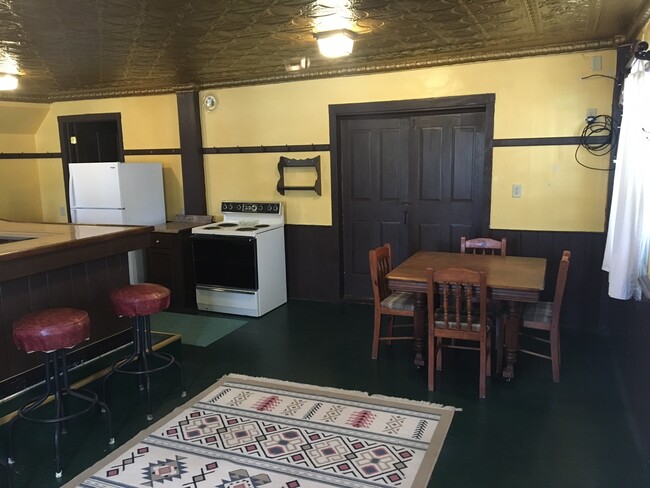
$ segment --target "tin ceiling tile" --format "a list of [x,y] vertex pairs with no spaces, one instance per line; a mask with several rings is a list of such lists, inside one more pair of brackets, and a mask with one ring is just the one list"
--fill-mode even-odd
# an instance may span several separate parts
[[[172,92],[182,89],[203,89],[335,76],[539,54],[614,47],[628,41],[650,16],[650,0],[317,0],[0,0],[0,72],[14,61],[20,73],[20,89],[0,94],[1,99],[44,101]],[[330,20],[333,13],[339,13],[358,35],[352,56],[328,60],[319,55],[313,33],[317,23]],[[309,57],[310,67],[296,73],[285,71],[286,60]]]

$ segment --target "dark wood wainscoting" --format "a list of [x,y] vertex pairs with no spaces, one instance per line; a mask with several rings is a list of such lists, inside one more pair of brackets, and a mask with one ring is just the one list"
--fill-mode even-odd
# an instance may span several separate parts
[[624,301],[608,298],[607,303],[609,332],[613,338],[615,359],[623,389],[633,421],[633,429],[637,437],[637,442],[646,454],[646,459],[650,454],[650,416],[647,409],[650,404],[650,383],[647,378],[650,370],[650,306],[650,300],[636,302],[632,300]]
[[335,302],[339,301],[341,296],[341,288],[339,266],[339,253],[338,234],[334,227],[329,226],[285,225],[285,239],[288,298],[296,299]]
[[[68,306],[86,310],[89,314],[91,321],[91,336],[89,341],[74,350],[79,352],[90,347],[95,356],[130,341],[130,335],[123,336],[119,345],[108,339],[130,328],[130,321],[126,318],[118,318],[113,311],[110,299],[110,290],[128,282],[128,267],[127,254],[123,253],[109,256],[5,281],[0,282],[0,294],[2,298],[0,321],[3,336],[1,342],[6,345],[5,355],[0,363],[0,381],[24,386],[34,383],[22,377],[32,368],[36,368],[43,363],[43,354],[26,354],[15,347],[12,335],[14,321],[27,312],[58,306]],[[78,360],[91,358],[77,354]]]
[[[571,263],[565,296],[562,320],[563,327],[593,330],[602,329],[601,304],[606,276],[601,270],[601,266],[605,243],[605,233],[495,230],[490,230],[490,236],[495,238],[508,237],[508,254],[521,256],[542,257],[548,260],[545,289],[542,300],[552,300],[559,261],[565,248],[572,252]],[[286,225],[287,286],[289,298],[298,299],[335,302],[342,299],[342,287],[338,232],[334,227]]]

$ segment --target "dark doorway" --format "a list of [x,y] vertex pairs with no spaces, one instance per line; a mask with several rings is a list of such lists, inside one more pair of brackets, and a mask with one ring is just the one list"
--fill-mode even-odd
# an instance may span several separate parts
[[62,116],[58,116],[59,131],[68,216],[70,216],[68,183],[69,177],[68,165],[72,163],[91,162],[111,162],[124,160],[124,154],[121,121],[121,113],[106,113],[104,114],[93,114]]
[[[486,234],[488,229],[491,179],[491,162],[493,95],[421,101],[424,109],[413,105],[420,101],[391,102],[358,105],[360,113],[338,114],[338,157],[340,181],[340,216],[343,295],[345,299],[363,299],[371,296],[367,251],[386,242],[392,243],[394,264],[399,263],[418,250],[443,251],[458,251],[460,237]],[[350,111],[353,106],[339,106]]]

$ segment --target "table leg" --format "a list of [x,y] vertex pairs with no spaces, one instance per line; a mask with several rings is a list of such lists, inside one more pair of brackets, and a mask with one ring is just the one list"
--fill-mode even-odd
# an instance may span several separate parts
[[519,330],[521,322],[521,316],[523,305],[521,302],[509,301],[507,317],[505,323],[505,351],[506,365],[502,373],[503,377],[509,381],[514,377],[514,364],[517,359],[517,354],[519,347]]
[[427,293],[415,293],[414,322],[414,348],[415,354],[414,363],[418,368],[424,366],[425,362],[423,356],[424,343],[426,327],[425,326],[425,319],[427,303]]

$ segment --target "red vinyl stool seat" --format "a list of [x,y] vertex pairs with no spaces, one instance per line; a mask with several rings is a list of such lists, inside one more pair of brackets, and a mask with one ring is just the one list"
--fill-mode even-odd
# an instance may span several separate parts
[[174,364],[180,369],[181,379],[181,397],[186,397],[183,369],[180,363],[170,353],[153,351],[151,334],[150,315],[167,309],[170,303],[171,291],[167,288],[158,284],[143,283],[120,287],[112,291],[110,296],[113,307],[117,315],[133,318],[133,350],[130,356],[121,359],[112,365],[111,372],[105,377],[103,387],[105,401],[107,401],[107,383],[114,373],[123,373],[137,376],[139,380],[139,388],[146,391],[147,399],[147,420],[153,420],[150,393],[150,374],[164,369]]
[[151,315],[169,308],[171,293],[169,289],[163,286],[155,284],[143,283],[141,284],[129,285],[116,289],[111,292],[111,300],[115,311],[117,315],[132,318],[139,316]]
[[[29,421],[47,424],[55,424],[55,453],[56,477],[60,478],[62,474],[60,454],[60,436],[65,432],[62,424],[88,412],[96,405],[100,405],[107,415],[109,432],[109,444],[113,444],[110,412],[106,404],[100,400],[97,394],[88,390],[79,391],[70,388],[68,380],[68,369],[65,350],[70,349],[90,338],[90,318],[86,311],[70,308],[52,308],[30,313],[20,318],[14,323],[13,336],[16,347],[28,353],[41,352],[47,355],[44,362],[46,391],[44,395],[30,402],[18,410],[17,414],[10,423],[9,464],[13,463],[12,451],[14,423],[20,418]],[[51,418],[33,417],[29,414],[45,404],[50,395],[54,395],[55,416]],[[68,397],[72,397],[82,400],[88,404],[84,409],[66,415],[64,405],[64,394]]]

